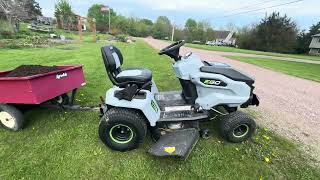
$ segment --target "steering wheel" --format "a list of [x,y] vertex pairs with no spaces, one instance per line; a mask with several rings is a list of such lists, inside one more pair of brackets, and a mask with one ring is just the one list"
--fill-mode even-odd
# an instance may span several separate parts
[[179,40],[181,41],[178,41],[160,50],[159,55],[167,54],[167,56],[169,52],[170,54],[175,51],[179,49],[179,48],[185,44],[185,41],[183,40]]

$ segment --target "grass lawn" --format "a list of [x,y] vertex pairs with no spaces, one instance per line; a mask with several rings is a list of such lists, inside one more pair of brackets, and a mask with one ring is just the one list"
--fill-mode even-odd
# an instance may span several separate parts
[[254,58],[235,56],[229,56],[229,58],[252,64],[277,71],[290,75],[298,77],[315,81],[320,82],[320,64],[312,64],[297,62],[282,61],[270,59],[260,58]]
[[[261,179],[320,179],[320,170],[310,164],[310,159],[292,143],[279,137],[267,129],[259,129],[252,141],[239,144],[226,143],[217,133],[212,122],[203,125],[213,130],[213,137],[208,140],[200,140],[187,161],[183,161],[176,159],[164,159],[153,157],[145,152],[153,144],[149,136],[139,149],[127,152],[116,152],[105,147],[98,138],[97,129],[99,121],[97,112],[90,112],[60,111],[36,108],[25,115],[27,122],[25,129],[19,132],[10,132],[0,129],[0,179],[132,179]],[[84,43],[82,44],[73,44],[42,49],[0,50],[0,71],[8,70],[22,64],[58,65],[65,64],[84,64],[87,85],[80,90],[77,103],[94,105],[99,103],[99,96],[104,96],[106,90],[112,86],[108,79],[102,62],[99,48],[104,44]],[[174,90],[180,87],[174,76],[169,59],[163,56],[158,56],[155,50],[141,41],[132,44],[116,44],[122,51],[125,58],[124,62],[126,67],[147,67],[153,71],[153,75],[160,90]]]
[[320,61],[320,56],[299,55],[297,54],[288,54],[276,53],[259,51],[249,50],[236,48],[232,47],[218,46],[214,46],[195,44],[191,44],[189,43],[185,45],[188,47],[202,49],[206,50],[217,51],[228,52],[241,53],[252,54],[263,55],[280,57],[293,58],[301,59],[310,60]]

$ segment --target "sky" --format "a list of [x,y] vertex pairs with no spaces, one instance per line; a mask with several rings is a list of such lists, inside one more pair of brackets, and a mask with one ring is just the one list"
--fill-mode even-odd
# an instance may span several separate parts
[[[183,27],[187,18],[192,18],[198,21],[203,20],[210,22],[214,29],[222,29],[226,28],[227,24],[232,23],[239,27],[241,27],[259,22],[265,16],[275,11],[280,12],[281,16],[285,14],[293,19],[297,24],[300,30],[304,29],[308,30],[311,25],[320,21],[320,0],[240,0],[69,0],[70,3],[74,12],[82,16],[86,16],[87,12],[91,5],[97,3],[107,5],[115,10],[119,14],[126,16],[134,16],[140,18],[147,18],[154,21],[159,16],[165,15],[178,26]],[[44,16],[53,17],[54,9],[54,5],[57,0],[36,0],[40,4]],[[290,4],[276,7],[272,7],[282,4],[293,2],[294,1],[300,1]],[[270,6],[273,8],[262,9]],[[252,10],[254,12],[245,13]]]

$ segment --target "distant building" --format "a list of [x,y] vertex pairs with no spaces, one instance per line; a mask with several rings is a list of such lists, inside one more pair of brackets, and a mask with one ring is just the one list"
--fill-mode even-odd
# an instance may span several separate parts
[[207,45],[216,46],[236,46],[236,38],[234,36],[235,33],[231,31],[214,31],[215,39],[212,41],[207,41],[206,43]]
[[320,34],[317,34],[312,36],[313,38],[311,42],[309,47],[310,49],[310,50],[309,54],[314,55],[320,55]]
[[216,38],[213,42],[217,45],[222,45],[235,46],[236,44],[236,38],[232,37],[234,36],[234,32],[230,31],[214,31],[215,37]]

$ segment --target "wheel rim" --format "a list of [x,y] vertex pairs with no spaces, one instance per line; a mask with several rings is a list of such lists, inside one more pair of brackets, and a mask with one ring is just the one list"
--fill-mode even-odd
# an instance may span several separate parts
[[239,138],[241,138],[247,135],[249,131],[249,126],[246,124],[242,124],[240,125],[235,128],[234,128],[233,132],[233,136]]
[[2,111],[1,113],[0,111],[0,120],[3,125],[8,128],[14,128],[16,123],[15,122],[15,118],[13,116],[6,112]]
[[134,134],[132,129],[128,126],[123,124],[117,124],[110,129],[109,134],[110,138],[115,142],[121,144],[125,144],[129,142],[133,139],[133,134]]

